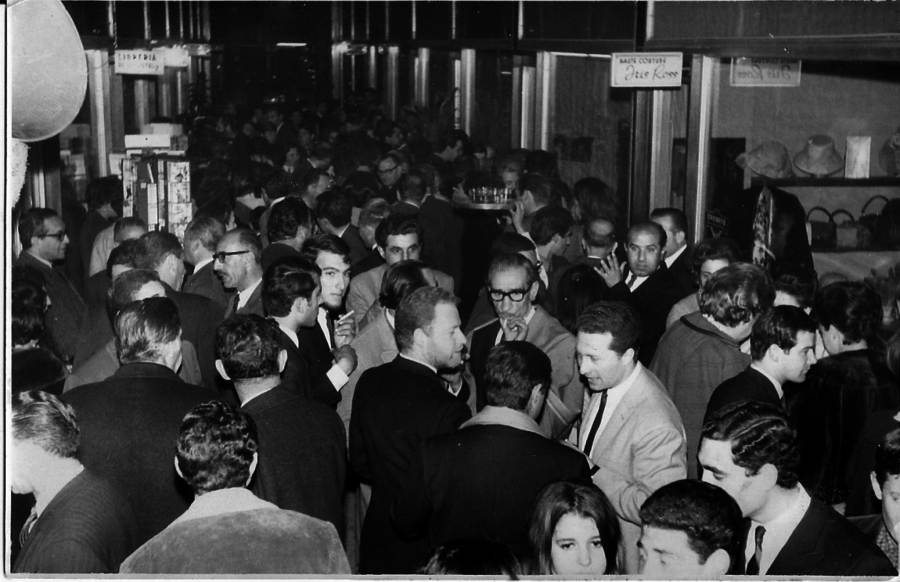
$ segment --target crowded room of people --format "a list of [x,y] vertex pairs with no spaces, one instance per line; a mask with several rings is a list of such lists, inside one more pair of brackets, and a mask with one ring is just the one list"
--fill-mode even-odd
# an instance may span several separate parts
[[26,576],[223,577],[584,579],[713,580],[728,577],[898,579],[900,564],[900,2],[423,1],[105,1],[17,0],[7,5],[8,124],[6,178],[6,451],[5,574]]

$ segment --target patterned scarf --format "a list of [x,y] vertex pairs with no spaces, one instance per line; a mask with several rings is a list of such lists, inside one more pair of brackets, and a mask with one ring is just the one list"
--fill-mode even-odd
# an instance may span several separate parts
[[771,250],[772,236],[772,226],[774,211],[774,203],[772,193],[765,185],[759,195],[756,207],[753,226],[754,236],[754,242],[752,254],[752,263],[768,270],[774,255]]

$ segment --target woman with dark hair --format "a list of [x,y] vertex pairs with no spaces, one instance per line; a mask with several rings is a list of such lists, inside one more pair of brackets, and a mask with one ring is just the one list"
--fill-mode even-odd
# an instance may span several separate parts
[[39,390],[57,395],[62,393],[68,371],[64,364],[49,350],[40,345],[45,328],[44,321],[45,314],[50,307],[50,302],[43,285],[33,278],[26,275],[17,268],[13,272],[11,291],[11,336],[12,342],[11,375],[13,392]]
[[620,537],[620,529],[617,517],[606,495],[594,485],[567,481],[548,484],[538,495],[533,510],[529,535],[532,554],[531,573],[538,575],[555,575],[565,577],[589,575],[595,577],[617,573],[617,554]]
[[567,269],[562,276],[559,283],[556,316],[559,322],[573,335],[577,335],[577,328],[576,323],[579,316],[589,305],[607,298],[608,288],[602,278],[591,265],[580,264]]
[[446,544],[436,548],[426,564],[418,570],[418,574],[432,576],[481,576],[504,577],[510,580],[517,580],[520,573],[520,565],[514,553],[506,546],[497,542],[464,540]]
[[826,504],[839,505],[846,503],[848,493],[847,468],[866,422],[875,413],[882,410],[896,411],[900,405],[897,374],[888,367],[884,350],[877,338],[882,318],[881,299],[872,288],[862,283],[845,281],[830,284],[817,292],[813,310],[827,355],[810,369],[805,382],[786,392],[790,412],[797,425],[802,447],[800,480],[810,493]]

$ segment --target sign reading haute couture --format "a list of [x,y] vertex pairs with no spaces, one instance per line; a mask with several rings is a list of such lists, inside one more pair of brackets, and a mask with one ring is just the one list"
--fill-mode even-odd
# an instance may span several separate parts
[[612,57],[611,78],[611,86],[621,88],[653,88],[676,87],[681,86],[683,54],[679,52],[669,53],[614,53]]
[[115,50],[115,70],[116,74],[144,75],[164,75],[165,61],[163,55],[150,50]]
[[796,87],[800,85],[800,77],[801,61],[794,59],[770,58],[752,58],[742,57],[732,59],[730,81],[731,86],[742,87]]

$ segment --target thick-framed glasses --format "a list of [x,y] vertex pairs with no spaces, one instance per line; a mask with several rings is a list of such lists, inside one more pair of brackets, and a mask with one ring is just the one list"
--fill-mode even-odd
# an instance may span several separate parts
[[378,172],[380,174],[388,174],[392,172],[397,169],[399,165],[392,166],[394,167],[383,169],[379,169]]
[[49,233],[41,235],[37,235],[38,238],[56,238],[60,242],[62,242],[66,236],[66,232],[67,231],[63,230],[57,233]]
[[504,291],[496,289],[488,288],[488,292],[489,296],[492,301],[499,302],[508,297],[512,302],[521,302],[529,291],[529,289],[517,289],[508,291]]
[[250,252],[248,249],[243,251],[219,252],[213,254],[214,259],[220,263],[224,263],[227,257],[237,255],[246,254]]

